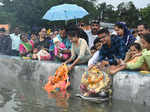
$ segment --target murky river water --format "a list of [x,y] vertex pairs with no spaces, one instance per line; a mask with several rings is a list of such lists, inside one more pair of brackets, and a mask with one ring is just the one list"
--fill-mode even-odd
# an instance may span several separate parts
[[1,86],[0,84],[0,112],[150,112],[150,107],[147,106],[134,104],[122,101],[114,101],[114,100],[108,103],[98,104],[91,102],[84,101],[77,97],[75,97],[75,91],[64,92],[55,94],[49,94],[49,95],[42,89],[43,84],[38,82],[25,80],[16,80],[16,82],[14,81],[4,84]]

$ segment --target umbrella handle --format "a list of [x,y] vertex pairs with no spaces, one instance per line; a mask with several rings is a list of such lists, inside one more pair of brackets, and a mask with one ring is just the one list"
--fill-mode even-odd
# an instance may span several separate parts
[[68,21],[66,20],[65,20],[65,24],[66,26]]

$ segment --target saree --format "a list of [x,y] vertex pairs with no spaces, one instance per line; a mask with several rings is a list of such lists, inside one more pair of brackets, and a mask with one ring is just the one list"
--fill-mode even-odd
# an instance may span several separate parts
[[98,67],[96,65],[94,66],[89,70],[88,69],[88,73],[85,72],[82,76],[81,80],[80,89],[80,90],[84,97],[85,96],[95,96],[100,93],[102,92],[109,93],[107,94],[111,95],[111,80],[110,76],[106,73],[102,71],[100,71]]
[[34,41],[29,41],[31,42],[22,42],[19,47],[19,49],[20,55],[22,53],[26,53],[32,50],[34,45],[33,42]]
[[66,90],[70,85],[68,73],[68,69],[66,64],[64,64],[59,67],[58,68],[56,71],[54,76],[49,76],[47,84],[45,84],[44,88],[48,93],[60,91]]

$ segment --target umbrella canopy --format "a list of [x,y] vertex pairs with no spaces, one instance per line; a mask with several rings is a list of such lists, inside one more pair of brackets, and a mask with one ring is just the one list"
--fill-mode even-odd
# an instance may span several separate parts
[[74,4],[62,4],[64,5],[59,5],[51,7],[46,13],[43,17],[43,19],[50,20],[50,21],[63,20],[67,20],[65,21],[73,19],[82,18],[87,15],[88,15],[88,12],[84,9],[81,7]]

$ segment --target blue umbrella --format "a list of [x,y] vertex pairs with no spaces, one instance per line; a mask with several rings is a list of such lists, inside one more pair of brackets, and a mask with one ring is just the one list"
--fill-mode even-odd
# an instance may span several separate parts
[[88,15],[88,12],[84,9],[81,7],[74,4],[62,4],[64,5],[59,5],[51,7],[46,13],[43,17],[43,19],[45,19],[51,21],[61,20],[65,20],[65,21],[73,19],[82,18],[87,15]]

